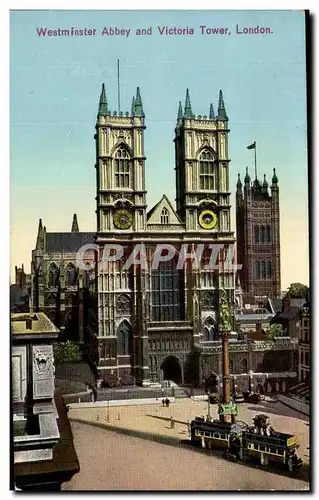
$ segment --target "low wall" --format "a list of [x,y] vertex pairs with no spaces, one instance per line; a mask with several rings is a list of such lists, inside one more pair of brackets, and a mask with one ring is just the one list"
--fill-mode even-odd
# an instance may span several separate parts
[[294,397],[281,394],[277,394],[277,400],[281,402],[287,406],[299,412],[309,416],[309,404],[302,400]]
[[[68,405],[71,409],[84,408],[95,408],[111,406],[124,406],[147,405],[153,405],[151,404],[158,405],[163,403],[160,399],[148,398],[150,399],[135,399],[102,401],[91,402],[75,403],[71,403]],[[175,398],[171,397],[167,399],[169,399],[170,403],[175,403]]]

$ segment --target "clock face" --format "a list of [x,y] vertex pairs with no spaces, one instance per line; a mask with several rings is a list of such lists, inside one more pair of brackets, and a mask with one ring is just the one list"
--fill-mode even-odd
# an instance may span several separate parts
[[199,222],[202,228],[207,229],[213,229],[216,225],[218,221],[217,215],[212,211],[210,210],[205,210],[200,214],[199,218]]
[[125,209],[120,209],[115,212],[114,217],[114,225],[119,229],[127,229],[131,227],[132,223],[132,213]]

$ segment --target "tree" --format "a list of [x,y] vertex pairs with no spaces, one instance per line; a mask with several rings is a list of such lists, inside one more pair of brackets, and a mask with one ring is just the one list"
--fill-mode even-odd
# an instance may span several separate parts
[[272,325],[271,323],[265,333],[268,340],[272,340],[276,337],[288,336],[287,335],[287,330],[283,328],[284,327],[280,324],[273,323]]
[[292,283],[289,287],[284,296],[284,298],[306,298],[308,295],[309,291],[309,287],[300,283]]
[[54,354],[54,359],[56,363],[70,362],[75,361],[81,361],[82,357],[81,351],[79,346],[76,342],[67,341],[65,342],[55,342],[53,346]]

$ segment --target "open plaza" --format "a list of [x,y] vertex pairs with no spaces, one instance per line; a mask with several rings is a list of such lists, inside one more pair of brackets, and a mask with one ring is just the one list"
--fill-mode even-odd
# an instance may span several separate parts
[[[227,461],[220,455],[189,448],[186,444],[188,437],[188,423],[196,416],[206,416],[209,410],[212,418],[218,418],[217,405],[208,406],[207,402],[186,398],[177,399],[167,407],[159,400],[154,404],[125,406],[91,405],[71,405],[69,416],[73,430],[76,450],[80,464],[80,471],[64,488],[70,490],[92,489],[99,490],[243,490],[309,490],[309,484],[304,477],[293,478],[288,475],[270,472],[259,468],[255,469],[241,463]],[[275,430],[296,435],[299,445],[298,454],[307,468],[309,461],[309,418],[276,401],[268,400],[257,404],[244,403],[238,405],[238,413],[237,420],[251,424],[254,416],[260,412],[268,415]]]

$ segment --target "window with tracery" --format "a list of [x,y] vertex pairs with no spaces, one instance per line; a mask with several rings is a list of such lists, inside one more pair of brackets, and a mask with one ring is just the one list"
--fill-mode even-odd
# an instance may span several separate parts
[[199,162],[199,170],[200,190],[216,190],[215,183],[215,166],[213,156],[211,152],[207,150],[203,150],[200,155]]
[[57,287],[59,282],[59,271],[56,265],[54,263],[50,265],[49,276],[48,282],[50,287]]
[[128,355],[132,354],[132,330],[131,326],[127,321],[123,321],[120,325],[117,332],[118,346],[118,355]]
[[169,222],[169,213],[167,209],[167,208],[164,207],[162,210],[161,215],[161,224],[168,224]]
[[160,263],[157,269],[153,269],[151,279],[152,286],[151,299],[151,312],[153,321],[166,321],[183,320],[185,315],[184,296],[183,271],[176,269],[176,263],[173,260]]
[[131,302],[129,297],[126,295],[121,295],[118,299],[116,304],[116,308],[117,314],[121,316],[130,315],[131,306]]
[[66,278],[67,286],[75,286],[76,284],[77,279],[77,275],[75,267],[73,264],[69,264],[67,267],[66,272]]
[[114,163],[115,181],[115,187],[122,188],[129,188],[131,185],[131,162],[130,157],[126,149],[122,146],[116,150],[115,155]]
[[260,280],[264,280],[271,279],[272,277],[272,265],[271,261],[256,261],[254,264],[254,273],[255,279]]

